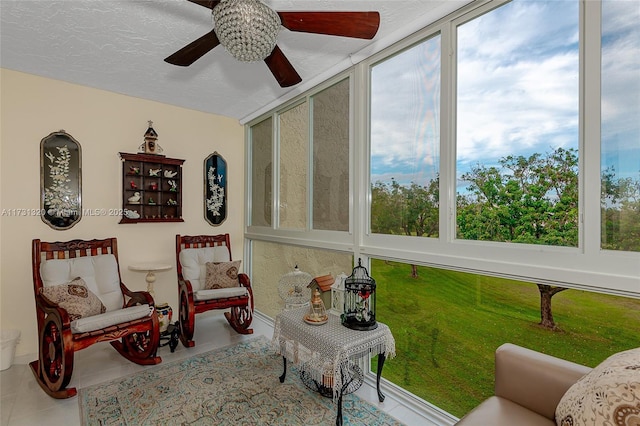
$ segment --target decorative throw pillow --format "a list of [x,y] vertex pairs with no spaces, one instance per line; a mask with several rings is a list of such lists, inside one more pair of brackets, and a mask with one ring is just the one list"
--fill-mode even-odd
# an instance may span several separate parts
[[607,424],[625,426],[640,425],[640,347],[615,354],[605,360],[567,390],[557,407],[555,415],[557,426],[603,425]]
[[206,289],[214,289],[235,287],[239,286],[238,275],[241,261],[224,262],[206,262],[206,283],[205,285]]
[[84,317],[92,316],[106,312],[106,308],[95,294],[88,289],[85,282],[82,278],[79,277],[66,284],[62,284],[54,286],[42,288],[41,294],[67,311],[71,321]]

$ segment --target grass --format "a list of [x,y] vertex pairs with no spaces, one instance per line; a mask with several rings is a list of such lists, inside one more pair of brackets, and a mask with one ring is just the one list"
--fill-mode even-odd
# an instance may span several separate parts
[[397,357],[384,364],[383,377],[456,416],[461,417],[486,398],[493,395],[494,350],[503,343],[509,342],[562,358],[593,367],[613,353],[639,346],[640,300],[599,294],[576,290],[569,290],[556,294],[552,300],[554,318],[561,331],[554,332],[541,328],[538,324],[540,317],[539,293],[536,285],[510,280],[424,267],[418,267],[419,278],[410,278],[411,268],[408,264],[373,260],[370,274],[377,282],[377,319],[389,326],[395,337]]

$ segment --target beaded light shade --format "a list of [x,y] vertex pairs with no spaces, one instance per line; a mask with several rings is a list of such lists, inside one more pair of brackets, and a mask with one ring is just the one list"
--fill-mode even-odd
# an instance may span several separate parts
[[261,61],[271,54],[276,44],[277,37],[281,24],[281,20],[277,13],[264,4],[257,0],[222,0],[212,11],[215,34],[220,42],[231,55],[240,61],[249,62]]

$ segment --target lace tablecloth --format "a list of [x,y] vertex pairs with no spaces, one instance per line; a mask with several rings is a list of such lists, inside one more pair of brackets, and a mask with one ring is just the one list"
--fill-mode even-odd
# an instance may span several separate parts
[[272,344],[277,353],[283,356],[289,361],[297,365],[303,365],[305,370],[315,381],[333,389],[334,397],[338,396],[342,387],[342,371],[347,369],[348,363],[372,355],[384,354],[386,358],[395,358],[395,340],[387,325],[377,322],[377,329],[366,331],[352,330],[342,325],[339,316],[329,313],[328,323],[321,325],[311,325],[304,322],[303,317],[308,311],[308,307],[284,310],[276,319]]

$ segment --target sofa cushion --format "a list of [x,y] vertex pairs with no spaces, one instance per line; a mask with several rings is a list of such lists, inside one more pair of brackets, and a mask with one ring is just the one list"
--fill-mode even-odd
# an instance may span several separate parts
[[520,405],[501,397],[493,396],[483,402],[462,418],[455,426],[512,426],[516,425],[539,426],[556,426],[553,421]]
[[225,246],[214,246],[216,247],[194,248],[180,250],[179,259],[184,279],[190,281],[194,292],[205,288],[206,266],[206,262],[226,262],[230,261],[229,249]]
[[210,289],[200,290],[194,293],[194,300],[199,301],[219,299],[234,297],[248,296],[248,292],[247,288],[243,286],[228,288],[214,289]]
[[120,284],[120,279],[117,261],[113,254],[86,256],[67,259],[54,259],[45,261],[41,264],[40,272],[44,287],[65,284],[77,277],[81,278],[85,281],[87,288],[97,295],[108,311],[123,308],[124,301]]
[[41,294],[52,302],[58,305],[67,311],[70,320],[73,321],[82,318],[100,314],[105,312],[106,308],[97,296],[87,288],[85,281],[78,277],[66,284],[61,284],[41,288]]
[[206,262],[206,280],[205,289],[211,289],[230,288],[239,286],[238,275],[241,261],[226,262]]
[[605,360],[577,382],[565,393],[556,409],[556,422],[558,426],[572,426],[614,424],[628,426],[640,424],[640,347],[615,354]]
[[96,330],[100,330],[107,327],[150,316],[155,309],[147,304],[142,305],[137,305],[125,308],[107,312],[102,314],[89,317],[85,317],[71,322],[70,326],[72,333],[82,333]]

